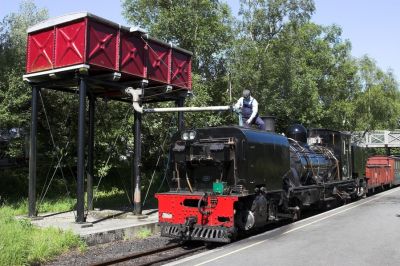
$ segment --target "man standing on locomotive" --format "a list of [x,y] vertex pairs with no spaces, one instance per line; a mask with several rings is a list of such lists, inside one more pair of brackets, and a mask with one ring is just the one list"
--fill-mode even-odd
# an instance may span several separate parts
[[243,126],[247,128],[249,128],[252,124],[256,124],[258,128],[258,129],[265,130],[265,124],[262,119],[258,116],[258,103],[256,99],[251,96],[251,94],[250,90],[246,89],[244,90],[243,91],[243,97],[239,98],[237,102],[234,107],[237,109],[241,109],[241,111],[243,122]]

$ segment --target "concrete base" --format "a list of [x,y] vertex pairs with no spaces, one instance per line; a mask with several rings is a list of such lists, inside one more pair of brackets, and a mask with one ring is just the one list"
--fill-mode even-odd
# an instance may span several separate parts
[[40,216],[35,216],[31,217],[28,216],[28,218],[32,221],[42,220],[44,218]]
[[106,243],[119,240],[127,240],[135,238],[140,231],[147,230],[153,233],[159,232],[159,227],[157,226],[158,218],[158,210],[144,210],[142,215],[136,216],[129,212],[110,210],[96,210],[89,212],[85,223],[76,223],[74,212],[54,213],[41,214],[40,219],[31,219],[31,223],[39,227],[55,227],[64,230],[71,230],[82,237],[88,245],[93,245]]
[[85,222],[77,222],[76,224],[82,228],[92,227],[93,225],[93,223]]
[[138,215],[136,215],[132,213],[129,213],[127,216],[127,218],[133,219],[144,220],[148,219],[150,217],[147,215],[142,215],[144,214]]

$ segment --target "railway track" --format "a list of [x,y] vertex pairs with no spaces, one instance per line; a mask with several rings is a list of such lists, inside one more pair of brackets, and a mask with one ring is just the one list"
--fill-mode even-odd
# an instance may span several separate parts
[[94,266],[99,266],[114,265],[120,263],[128,262],[138,266],[145,266],[152,265],[163,262],[175,259],[198,251],[206,249],[206,245],[198,243],[197,245],[187,246],[180,244],[169,245],[162,248],[158,248],[145,251],[141,252],[138,252],[96,263],[90,265]]

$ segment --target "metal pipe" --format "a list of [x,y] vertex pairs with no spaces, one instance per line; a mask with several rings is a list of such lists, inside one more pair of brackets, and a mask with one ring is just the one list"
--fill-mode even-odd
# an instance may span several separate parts
[[81,223],[85,222],[84,211],[84,175],[85,157],[84,159],[85,153],[85,126],[86,104],[86,82],[85,78],[81,76],[79,82],[79,111],[78,134],[78,151],[77,155],[78,159],[77,166],[77,211],[76,223]]
[[155,108],[143,109],[143,107],[139,104],[140,96],[142,92],[141,88],[136,90],[130,87],[125,90],[128,94],[132,96],[132,104],[135,111],[139,113],[154,113],[175,112],[191,112],[212,111],[228,111],[233,110],[233,106],[217,106],[197,107],[182,107],[160,108]]
[[[184,129],[184,114],[183,112],[179,112],[178,115],[178,130],[180,131]],[[182,98],[179,98],[176,103],[177,107],[183,107],[184,105],[184,100],[186,99]]]
[[232,106],[208,106],[206,107],[180,107],[160,108],[155,108],[143,109],[143,113],[156,113],[175,112],[192,112],[211,111],[228,111],[232,110]]
[[134,114],[134,129],[135,133],[134,142],[134,160],[133,164],[134,186],[134,214],[139,216],[142,212],[141,207],[141,188],[140,190],[141,182],[140,174],[141,160],[141,132],[142,114],[139,112],[135,111]]
[[87,187],[87,200],[88,210],[93,210],[93,185],[94,165],[94,140],[95,130],[94,126],[95,112],[96,97],[92,94],[89,94],[89,124],[88,155],[88,164]]
[[31,119],[30,138],[29,161],[29,195],[28,199],[29,203],[28,213],[29,217],[33,217],[37,216],[36,207],[36,178],[37,170],[36,172],[37,166],[37,130],[38,100],[38,94],[40,89],[36,86],[32,86],[31,112]]
[[128,94],[132,96],[132,105],[135,111],[135,112],[142,113],[143,113],[143,109],[141,105],[139,104],[140,98],[141,92],[142,94],[142,89],[136,89],[136,90],[131,87],[130,87],[125,90],[125,92]]

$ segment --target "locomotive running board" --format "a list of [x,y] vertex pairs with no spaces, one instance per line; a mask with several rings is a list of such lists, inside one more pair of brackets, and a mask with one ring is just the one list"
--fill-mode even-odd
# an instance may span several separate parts
[[197,240],[213,242],[226,243],[230,243],[232,238],[234,229],[233,228],[217,227],[211,227],[195,226],[188,231],[187,227],[184,225],[168,224],[164,223],[160,223],[161,229],[161,236],[166,237],[177,238],[183,240]]

